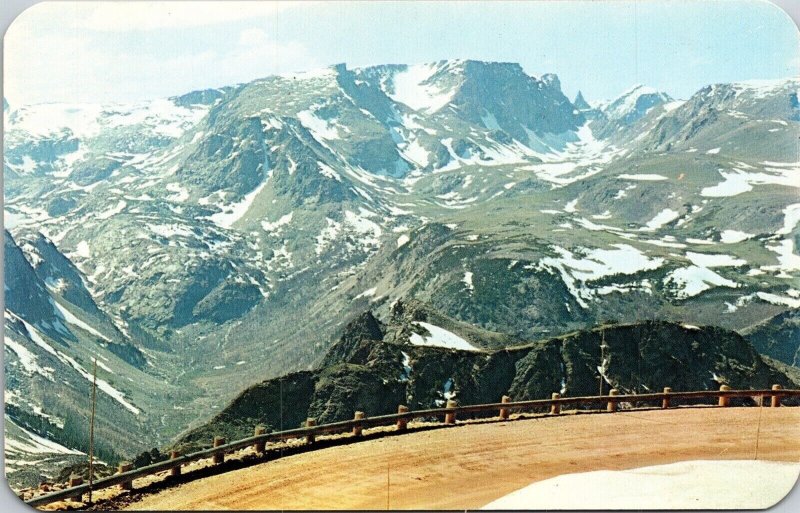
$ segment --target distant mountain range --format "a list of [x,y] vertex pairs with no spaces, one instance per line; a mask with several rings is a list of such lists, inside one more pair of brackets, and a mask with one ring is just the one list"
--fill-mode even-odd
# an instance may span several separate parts
[[110,462],[173,441],[178,434],[202,425],[251,384],[294,371],[315,372],[349,320],[368,309],[387,319],[396,300],[424,301],[432,311],[490,333],[476,342],[489,349],[546,339],[606,322],[670,321],[717,326],[746,333],[761,352],[787,365],[797,365],[797,323],[791,321],[800,306],[800,211],[799,80],[708,85],[684,102],[642,85],[617,98],[596,104],[566,98],[556,75],[528,76],[518,64],[454,60],[418,65],[388,65],[354,69],[341,65],[131,105],[46,104],[29,106],[4,105],[6,335],[7,467],[13,482],[34,482],[85,450],[89,376],[96,354],[101,385],[98,434],[103,457]]

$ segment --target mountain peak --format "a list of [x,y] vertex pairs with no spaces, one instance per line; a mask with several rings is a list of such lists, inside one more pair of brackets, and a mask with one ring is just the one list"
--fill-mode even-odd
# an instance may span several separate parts
[[628,123],[635,121],[643,117],[649,110],[658,105],[669,102],[673,100],[668,94],[659,91],[654,88],[641,84],[637,84],[627,90],[620,96],[605,106],[603,110],[608,118],[614,120],[619,120],[623,122]]
[[659,92],[655,88],[639,83],[634,85],[628,89],[619,96],[623,97],[635,94],[639,95],[644,94],[650,94]]
[[582,94],[583,93],[579,90],[573,102],[575,107],[580,110],[587,110],[591,109],[591,107]]
[[555,74],[551,73],[548,73],[541,76],[541,81],[549,87],[556,89],[561,92],[561,85],[559,77]]

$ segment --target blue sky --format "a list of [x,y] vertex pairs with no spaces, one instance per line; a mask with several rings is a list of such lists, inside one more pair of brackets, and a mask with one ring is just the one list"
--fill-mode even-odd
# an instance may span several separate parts
[[669,0],[665,1],[549,2],[357,2],[353,3],[111,2],[55,2],[38,4],[18,17],[5,36],[4,94],[13,105],[55,101],[82,102],[123,102],[173,95],[200,88],[222,86],[282,72],[308,69],[344,62],[353,67],[384,63],[412,63],[454,58],[520,62],[528,74],[558,73],[565,92],[571,97],[580,89],[590,101],[614,97],[635,84],[644,83],[683,99],[708,83],[800,76],[800,36],[790,17],[765,0]]

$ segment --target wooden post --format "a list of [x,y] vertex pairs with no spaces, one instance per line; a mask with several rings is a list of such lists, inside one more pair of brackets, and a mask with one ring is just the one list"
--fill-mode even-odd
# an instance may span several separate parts
[[93,364],[93,375],[91,403],[90,429],[89,442],[89,460],[88,465],[89,469],[88,482],[89,480],[88,503],[92,504],[92,495],[93,475],[94,471],[93,467],[94,453],[94,430],[96,407],[97,356],[96,358],[95,356]]
[[[665,396],[662,401],[662,409],[666,409],[671,407],[671,400],[669,396]],[[663,392],[665,394],[670,394],[673,392],[672,391],[671,387],[664,387]]]
[[[118,473],[121,474],[129,471],[133,469],[132,463],[128,462],[121,462],[118,467]],[[119,484],[119,488],[122,490],[131,490],[133,487],[132,479],[131,481],[125,481]]]
[[[781,397],[778,395],[772,395],[771,398],[771,407],[779,407],[781,404]],[[772,390],[777,391],[782,389],[781,385],[777,384],[772,385]]]
[[[408,419],[404,418],[398,418],[397,421],[397,430],[402,431],[407,429]],[[409,408],[404,405],[399,405],[397,410],[398,414],[407,413],[409,412]]]
[[[363,435],[363,426],[360,424],[354,426],[352,431],[353,435],[359,437]],[[356,411],[354,415],[354,420],[363,420],[365,417],[365,413],[362,411]]]
[[[719,400],[718,405],[721,407],[725,407],[729,406],[730,400],[730,398],[726,396],[719,396]],[[727,385],[721,385],[720,387],[720,391],[729,391],[730,389],[731,388]]]
[[[445,424],[455,424],[456,419],[456,415],[455,411],[450,413],[446,413],[445,420]],[[458,405],[456,401],[452,400],[448,400],[445,408],[456,408]]]
[[[500,413],[499,415],[501,420],[507,420],[509,419],[510,409],[508,408],[502,408],[500,409]],[[505,395],[501,397],[501,403],[507,403],[511,402],[511,398],[509,396]]]
[[[83,484],[83,480],[81,476],[76,474],[70,475],[68,484],[70,488]],[[79,502],[82,500],[82,494],[77,494],[72,498]]]
[[[553,402],[555,403],[551,403],[551,406],[550,413],[554,415],[559,415],[561,410],[561,406],[560,403],[559,403]],[[556,400],[557,400],[561,398],[560,393],[552,393],[551,399]]]
[[[171,471],[170,472],[170,476],[175,477],[177,477],[181,475],[181,466],[179,465],[169,470]],[[170,455],[170,460],[174,460],[178,458],[180,456],[178,451],[174,450],[171,450]]]
[[[220,451],[213,454],[212,460],[213,464],[220,464],[224,462],[224,458],[225,454],[224,451]],[[219,447],[227,443],[224,437],[215,436],[213,442],[213,447]]]
[[[257,454],[261,454],[265,452],[266,442],[264,441],[258,441],[253,446],[254,450]],[[255,427],[254,432],[254,436],[257,436],[265,434],[266,430],[264,426],[259,425]]]
[[[312,418],[307,418],[306,423],[306,427],[313,427],[317,425],[317,423],[316,419]],[[306,435],[306,442],[307,444],[311,444],[315,442],[315,435],[312,433]]]
[[617,403],[616,399],[613,399],[613,396],[617,396],[619,392],[614,388],[609,391],[609,400],[607,404],[607,412],[617,412]]

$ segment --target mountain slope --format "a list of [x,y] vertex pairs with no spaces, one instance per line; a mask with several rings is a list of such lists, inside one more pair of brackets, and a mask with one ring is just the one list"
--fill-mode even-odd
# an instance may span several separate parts
[[88,432],[93,360],[97,360],[98,385],[95,453],[104,461],[111,465],[124,455],[135,453],[154,440],[165,439],[153,427],[162,415],[163,395],[179,397],[183,394],[150,373],[151,363],[91,300],[69,261],[44,238],[37,239],[36,245],[19,247],[7,231],[4,246],[7,308],[4,313],[6,452],[6,473],[13,486],[38,484],[41,480],[54,478],[57,467],[75,463],[88,449]]
[[794,309],[779,314],[772,318],[742,331],[742,333],[760,353],[767,355],[789,365],[800,367],[800,310]]

